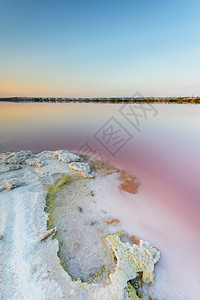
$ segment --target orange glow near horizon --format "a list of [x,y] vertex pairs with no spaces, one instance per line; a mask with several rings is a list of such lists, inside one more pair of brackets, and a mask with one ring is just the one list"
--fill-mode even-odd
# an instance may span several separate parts
[[5,97],[73,97],[74,90],[73,89],[69,89],[66,87],[60,87],[60,88],[51,84],[42,84],[34,82],[33,83],[18,81],[13,81],[9,80],[9,81],[4,80],[3,82],[1,79],[0,88],[0,96],[1,98]]
[[82,82],[78,81],[59,82],[54,79],[50,80],[42,80],[42,84],[39,80],[34,79],[31,83],[29,77],[26,81],[20,80],[8,79],[3,79],[2,80],[0,76],[0,98],[15,97],[67,97],[71,98],[80,97],[86,98],[88,97],[92,98],[93,97],[105,97],[105,91],[107,96],[107,97],[111,97],[115,96],[111,91],[109,87],[104,88],[104,94],[102,91],[102,87],[100,83],[98,84],[93,83],[86,84],[83,80]]

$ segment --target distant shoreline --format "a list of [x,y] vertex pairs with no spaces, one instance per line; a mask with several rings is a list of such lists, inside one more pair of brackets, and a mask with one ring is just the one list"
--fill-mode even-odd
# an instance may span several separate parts
[[24,103],[112,103],[110,104],[119,103],[165,103],[186,104],[200,104],[200,97],[164,97],[158,98],[148,97],[140,98],[142,97],[136,98],[127,97],[105,98],[67,98],[45,97],[44,98],[38,97],[10,97],[8,98],[0,98],[0,102]]

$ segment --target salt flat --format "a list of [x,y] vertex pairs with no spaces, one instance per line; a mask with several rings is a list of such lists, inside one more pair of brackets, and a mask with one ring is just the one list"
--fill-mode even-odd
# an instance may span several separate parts
[[[87,162],[83,162],[81,157],[66,151],[47,151],[35,155],[30,151],[22,151],[17,153],[1,153],[0,158],[1,189],[0,196],[0,207],[1,211],[0,228],[0,249],[1,253],[0,262],[0,269],[1,279],[0,283],[1,299],[118,299],[149,299],[154,297],[153,285],[154,279],[154,266],[160,258],[160,252],[148,243],[129,236],[124,232],[119,220],[115,219],[110,211],[101,207],[102,198],[107,197],[108,202],[114,188],[115,193],[119,190],[118,183],[118,175],[115,168],[113,173],[102,177],[92,170]],[[111,193],[108,197],[109,190]]]

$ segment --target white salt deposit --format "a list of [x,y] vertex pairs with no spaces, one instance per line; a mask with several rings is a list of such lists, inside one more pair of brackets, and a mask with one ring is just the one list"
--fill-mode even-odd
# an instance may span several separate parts
[[[0,220],[0,269],[1,279],[0,283],[1,299],[45,299],[99,299],[137,299],[143,295],[143,299],[149,300],[149,296],[154,297],[153,283],[154,279],[154,264],[159,260],[160,254],[158,250],[142,240],[135,244],[122,232],[123,226],[119,222],[112,222],[113,213],[109,197],[114,197],[117,192],[117,181],[116,174],[88,179],[81,178],[79,174],[78,165],[76,165],[76,172],[69,168],[69,164],[58,159],[53,153],[47,152],[34,156],[31,152],[21,153],[8,153],[1,156],[0,173],[3,188],[0,194],[0,207],[2,216]],[[56,226],[57,230],[55,236],[41,239],[47,232],[47,227]],[[18,157],[22,168],[9,171],[5,168],[5,164],[17,164]],[[39,159],[44,163],[38,166],[34,163],[26,164],[27,153],[33,163],[35,159]],[[77,160],[77,156],[63,151],[62,155],[66,154],[69,161]],[[102,198],[107,199],[109,205],[104,208],[101,204]],[[9,180],[16,180],[10,189],[6,187]],[[80,164],[80,173],[84,168],[84,163]],[[75,185],[71,178],[79,178]],[[86,163],[85,170],[90,172]],[[45,206],[48,214],[44,212]],[[96,174],[91,172],[92,177]],[[134,281],[134,285],[130,282]]]

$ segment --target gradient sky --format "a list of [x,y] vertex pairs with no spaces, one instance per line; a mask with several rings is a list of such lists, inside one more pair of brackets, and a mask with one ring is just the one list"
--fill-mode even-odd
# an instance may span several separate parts
[[200,95],[200,0],[170,0],[166,1],[154,0],[97,1],[87,0],[83,1],[53,0],[0,0],[0,97],[19,96],[47,96],[70,97],[97,97],[124,96],[131,97],[137,91],[146,96],[183,96]]

